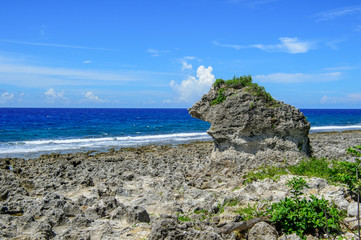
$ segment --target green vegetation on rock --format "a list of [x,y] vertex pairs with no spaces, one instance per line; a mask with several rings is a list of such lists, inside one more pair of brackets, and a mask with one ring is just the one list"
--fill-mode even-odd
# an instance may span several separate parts
[[[338,184],[346,184],[351,193],[356,194],[356,189],[358,185],[357,179],[361,179],[361,171],[360,160],[357,158],[355,162],[344,161],[336,160],[329,160],[325,158],[318,159],[313,157],[311,158],[302,160],[298,164],[290,166],[279,167],[271,166],[263,167],[255,171],[252,171],[247,174],[244,179],[244,184],[257,180],[262,180],[268,178],[277,180],[280,177],[278,176],[290,174],[301,176],[316,177],[322,178],[326,180],[331,183]],[[356,150],[361,150],[361,146],[356,146],[348,149],[347,148],[347,152],[352,155],[358,157],[360,152]]]
[[226,98],[223,93],[225,89],[224,88],[220,88],[222,89],[219,89],[218,95],[216,99],[214,99],[211,103],[211,105],[214,105],[224,102]]
[[253,84],[251,75],[246,76],[246,75],[238,77],[234,76],[233,78],[229,80],[217,79],[213,85],[218,92],[218,94],[217,98],[212,101],[210,105],[215,105],[223,102],[227,99],[224,95],[225,88],[226,89],[231,89],[229,88],[237,89],[241,89],[245,88],[245,92],[246,91],[259,98],[264,100],[269,103],[267,104],[270,106],[277,106],[277,101],[266,91],[264,87],[260,86],[256,83],[254,83]]
[[338,210],[336,206],[323,198],[319,199],[313,195],[310,196],[310,199],[300,198],[302,194],[301,190],[307,186],[305,180],[301,178],[294,178],[286,184],[291,187],[291,191],[295,194],[290,198],[286,198],[277,203],[273,203],[268,213],[271,217],[271,221],[275,223],[276,227],[287,234],[295,233],[304,238],[304,234],[318,234],[320,237],[327,233],[328,234],[338,233],[341,231],[340,222],[345,216],[345,212]]

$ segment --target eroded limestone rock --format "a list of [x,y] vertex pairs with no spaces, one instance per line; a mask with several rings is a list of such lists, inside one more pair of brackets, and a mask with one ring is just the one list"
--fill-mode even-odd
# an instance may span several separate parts
[[241,170],[245,170],[263,165],[277,162],[292,161],[296,161],[311,153],[308,136],[310,124],[299,110],[292,106],[276,100],[269,101],[269,99],[258,96],[247,87],[239,89],[229,88],[225,88],[222,94],[226,97],[226,101],[216,104],[211,102],[218,97],[220,87],[213,86],[208,93],[203,96],[201,100],[197,102],[189,109],[189,112],[193,117],[212,123],[208,133],[214,140],[215,148],[212,155],[213,159],[217,159],[223,164],[240,167]]

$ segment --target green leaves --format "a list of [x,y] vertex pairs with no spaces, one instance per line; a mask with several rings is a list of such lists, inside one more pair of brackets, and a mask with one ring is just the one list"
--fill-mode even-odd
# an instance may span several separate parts
[[336,233],[341,230],[340,225],[341,215],[339,210],[322,197],[321,199],[320,199],[311,194],[309,201],[305,198],[301,199],[298,197],[302,194],[301,190],[308,186],[305,180],[301,178],[294,178],[286,184],[291,187],[294,195],[292,198],[285,198],[285,200],[273,204],[268,212],[271,217],[271,221],[273,221],[278,229],[283,229],[284,232],[288,234],[295,233],[302,237],[306,234],[322,233],[326,233],[326,229],[329,229],[330,233]]
[[229,88],[240,89],[245,88],[245,90],[255,96],[259,99],[262,99],[268,102],[268,106],[272,107],[276,107],[278,106],[278,102],[267,92],[266,91],[264,87],[260,86],[256,83],[254,83],[253,84],[251,75],[246,76],[246,75],[238,77],[235,76],[231,79],[226,81],[222,79],[216,79],[215,83],[213,85],[217,91],[218,90],[219,90],[217,98],[212,101],[210,105],[215,105],[223,102],[227,99],[226,98],[223,93],[225,89],[225,88]]
[[291,188],[291,192],[294,196],[296,198],[303,194],[302,191],[304,188],[309,188],[309,186],[307,184],[306,180],[300,177],[298,178],[294,177],[286,183],[287,186]]
[[211,103],[211,105],[215,105],[223,102],[227,99],[226,98],[223,93],[225,89],[224,88],[220,88],[222,89],[219,89],[218,95],[216,99],[214,99]]

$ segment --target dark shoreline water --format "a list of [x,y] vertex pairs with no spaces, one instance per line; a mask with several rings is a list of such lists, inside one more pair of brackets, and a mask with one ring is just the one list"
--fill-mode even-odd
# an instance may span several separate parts
[[[103,151],[112,147],[119,147],[138,146],[150,144],[176,144],[194,141],[207,141],[211,139],[206,132],[210,124],[191,117],[186,109],[109,109],[53,108],[0,108],[0,157],[23,157],[28,158],[44,153],[59,152],[63,153],[93,150]],[[361,130],[361,109],[300,109],[311,123],[311,133],[334,131]]]

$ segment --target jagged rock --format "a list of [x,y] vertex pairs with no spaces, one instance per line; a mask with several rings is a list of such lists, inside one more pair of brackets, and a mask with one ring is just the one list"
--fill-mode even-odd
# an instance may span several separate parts
[[248,236],[248,240],[277,240],[278,238],[278,234],[275,228],[267,223],[265,222],[260,222],[256,224],[249,230]]
[[[352,202],[354,203],[350,203],[348,207],[347,212],[348,216],[353,217],[357,216],[357,210],[358,206],[357,202]],[[359,207],[360,213],[361,216],[361,203]]]
[[126,218],[127,222],[132,224],[134,223],[141,222],[145,222],[149,223],[150,221],[149,215],[145,209],[141,207],[137,206],[133,207],[135,208],[129,208],[127,211]]
[[279,240],[301,240],[301,237],[300,237],[295,233],[287,235],[282,235],[282,236],[277,239]]
[[[211,240],[219,240],[224,239],[219,234],[215,232],[213,228],[209,226],[208,227],[202,226],[197,225],[194,223],[189,222],[184,224],[178,224],[176,220],[167,218],[162,220],[158,222],[154,225],[148,238],[150,240],[168,240],[175,239],[190,240],[194,239]],[[197,230],[193,228],[199,229]]]
[[223,93],[227,97],[225,101],[218,104],[212,104],[212,101],[217,98],[218,92],[218,88],[214,85],[208,93],[203,96],[201,100],[197,102],[189,109],[189,112],[193,117],[212,123],[208,133],[214,140],[215,149],[212,154],[213,158],[225,165],[233,168],[238,167],[244,170],[262,165],[276,162],[291,161],[295,161],[311,153],[308,136],[310,124],[299,110],[292,106],[279,101],[274,100],[270,101],[249,92],[246,87],[240,89],[226,88]]

